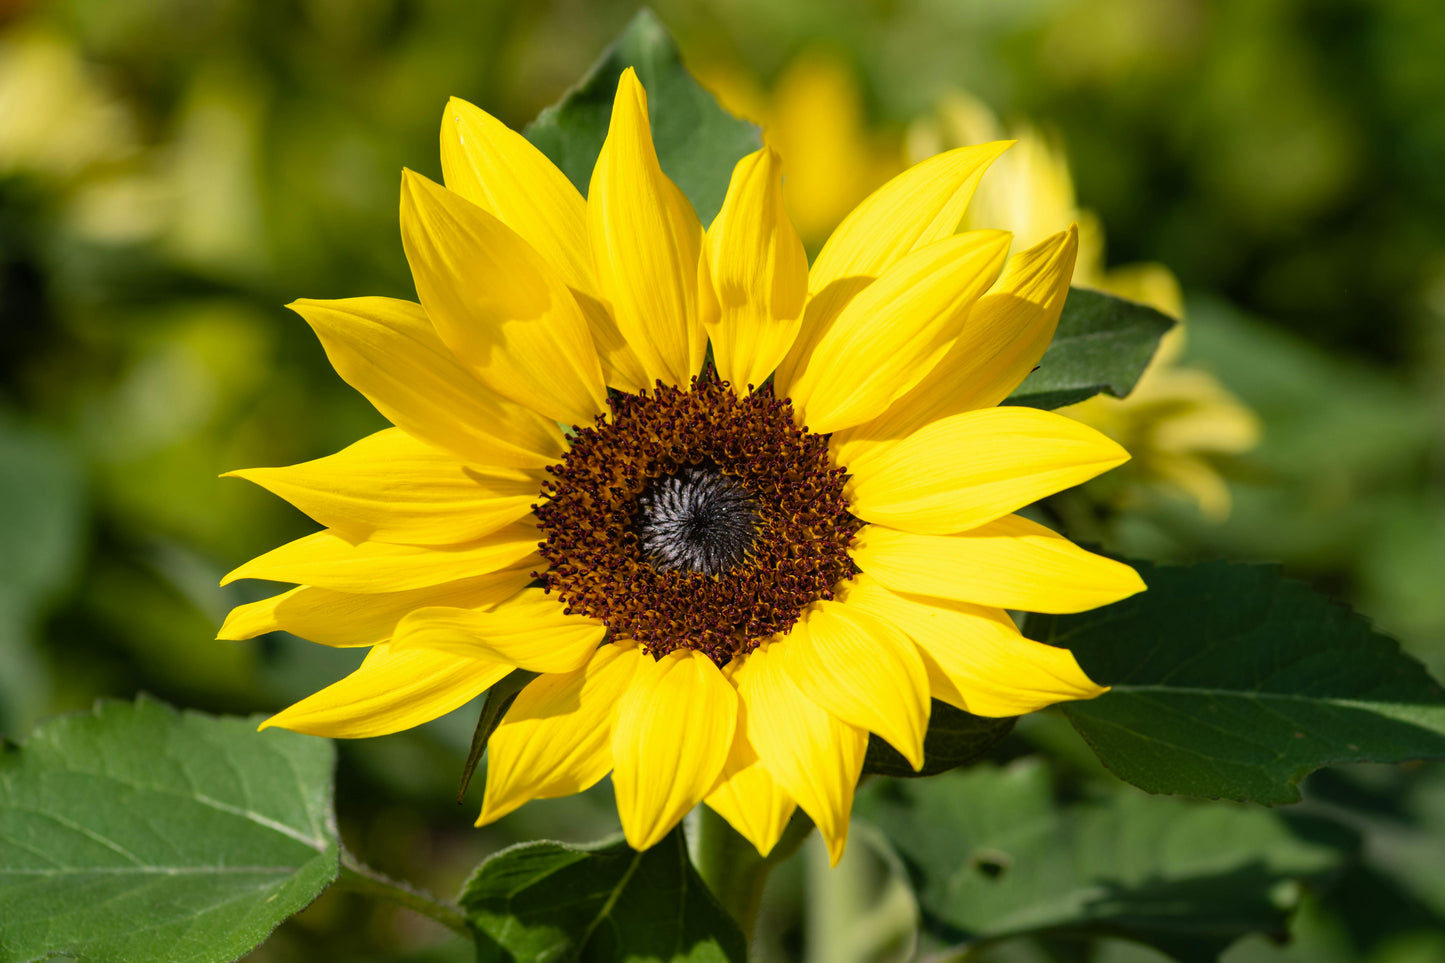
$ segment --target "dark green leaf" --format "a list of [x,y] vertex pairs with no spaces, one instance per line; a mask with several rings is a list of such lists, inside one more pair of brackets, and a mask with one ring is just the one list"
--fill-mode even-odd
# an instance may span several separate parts
[[981,757],[1012,730],[1015,720],[1011,718],[989,718],[976,716],[934,699],[924,745],[924,768],[918,772],[891,746],[880,738],[870,737],[863,767],[863,773],[899,777],[929,776],[972,763]]
[[560,102],[543,110],[526,129],[524,134],[558,166],[584,195],[606,135],[618,78],[626,67],[633,66],[647,94],[653,139],[662,169],[689,198],[703,224],[709,224],[720,208],[735,162],[761,145],[756,126],[729,114],[688,73],[670,36],[654,14],[644,7],[586,75]]
[[693,963],[724,963],[746,959],[743,935],[713,897],[691,866],[680,827],[653,848],[639,854],[621,841],[589,847],[576,847],[553,842],[528,842],[502,851],[483,863],[463,890],[460,901],[477,936],[480,960],[529,961],[689,961]]
[[1289,880],[1318,880],[1333,872],[1357,847],[1354,835],[1332,823],[1228,804],[1152,798],[1122,785],[1106,797],[1058,808],[1045,767],[1032,759],[1005,768],[979,767],[926,780],[874,782],[861,789],[854,813],[875,823],[902,857],[915,887],[925,929],[943,944],[974,943],[1028,934],[1049,934],[1087,937],[1118,936],[1144,942],[1189,963],[1211,961],[1234,939],[1254,931],[1282,937],[1287,915],[1297,896]]
[[1298,800],[1297,781],[1310,771],[1334,762],[1392,762],[1445,756],[1445,692],[1391,639],[1375,632],[1365,619],[1301,584],[1286,580],[1272,567],[1217,562],[1189,567],[1136,566],[1150,590],[1113,606],[1069,616],[1029,616],[1027,630],[1031,638],[1072,649],[1089,676],[1114,688],[1096,700],[1066,704],[1064,712],[1105,764],[1117,775],[1151,792],[1228,798],[1276,804]]
[[103,702],[93,712],[60,717],[38,728],[21,746],[6,744],[0,758],[0,962],[15,963],[63,953],[83,960],[188,963],[233,960],[257,945],[283,920],[307,905],[338,875],[338,844],[332,809],[333,750],[330,742],[277,730],[257,733],[255,719],[222,719],[181,712],[144,697],[135,703]]
[[517,669],[488,689],[474,732],[457,794],[457,803],[462,802],[472,776],[479,762],[491,735],[500,724],[504,715],[518,694],[529,682],[538,677],[538,673]]
[[1054,338],[1039,365],[1004,403],[1051,409],[1078,402],[1102,392],[1124,398],[1133,388],[1156,351],[1160,338],[1176,324],[1173,319],[1150,307],[1093,290],[1074,287],[1068,294]]

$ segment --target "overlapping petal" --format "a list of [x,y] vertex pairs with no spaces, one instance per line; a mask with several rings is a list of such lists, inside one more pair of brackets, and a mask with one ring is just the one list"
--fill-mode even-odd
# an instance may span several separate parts
[[938,420],[897,441],[860,441],[854,445],[848,467],[852,477],[846,491],[852,513],[862,519],[921,534],[945,534],[963,531],[1002,516],[1053,493],[1081,483],[1129,459],[1128,453],[1105,435],[1081,423],[1052,412],[1026,407],[1003,407],[970,411]]
[[516,522],[477,540],[450,546],[413,546],[366,540],[353,543],[329,531],[321,531],[285,544],[246,563],[224,576],[223,585],[242,578],[289,582],[342,592],[361,593],[388,593],[426,587],[521,566],[523,560],[534,559],[537,565],[543,564],[536,552],[539,531],[531,521]]
[[798,804],[781,786],[762,763],[748,738],[746,704],[739,699],[738,724],[728,758],[717,786],[703,801],[720,815],[765,858],[779,840]]
[[1093,698],[1106,690],[1088,678],[1070,651],[1025,639],[1004,610],[960,602],[891,592],[866,572],[849,582],[840,595],[848,605],[875,615],[907,632],[923,656],[933,697],[977,715],[995,717],[1022,715],[1062,701]]
[[417,438],[454,451],[465,462],[505,468],[538,468],[557,461],[565,449],[562,434],[555,423],[484,388],[451,354],[418,304],[386,298],[367,297],[330,301],[299,300],[290,305],[315,331],[333,367],[347,383],[364,395],[390,422]]
[[701,367],[707,338],[698,315],[698,281],[704,231],[688,199],[661,170],[651,139],[646,96],[631,67],[619,79],[608,134],[595,166],[588,191],[588,228],[601,296],[609,303],[619,331],[636,354],[650,385],[654,378],[670,385],[685,385]]
[[251,481],[286,500],[320,523],[353,542],[370,539],[420,545],[456,544],[480,538],[528,514],[541,484],[537,472],[466,465],[452,452],[416,440],[399,429],[392,428],[370,435],[335,454],[289,467],[240,469],[226,474]]
[[586,202],[579,191],[554,164],[523,136],[473,104],[455,97],[447,104],[441,129],[441,163],[445,187],[496,217],[550,262],[568,286],[595,296],[596,287],[586,225]]
[[1078,246],[1077,231],[1071,228],[1011,257],[995,287],[976,302],[956,341],[938,365],[908,392],[899,397],[880,417],[837,433],[829,444],[841,463],[848,464],[863,442],[901,439],[938,420],[954,414],[996,405],[1009,395],[1038,364],[1053,337],[1067,293]]
[[1086,551],[1046,527],[1015,515],[1004,517],[956,535],[932,535],[908,533],[876,525],[865,526],[854,539],[852,555],[858,565],[890,589],[1008,609],[1047,613],[1078,612],[1115,602],[1145,589],[1143,581],[1130,566]]
[[538,673],[574,671],[587,662],[607,632],[604,623],[579,615],[568,615],[559,600],[538,588],[527,588],[511,599],[487,609],[437,607],[417,609],[398,622],[392,642],[394,649],[426,648],[503,663]]
[[846,845],[853,794],[862,768],[868,738],[867,731],[842,721],[809,699],[793,680],[783,663],[783,650],[789,642],[783,638],[751,652],[734,675],[746,714],[746,735],[770,774],[816,823],[829,851],[831,862],[836,865]]
[[875,418],[931,371],[957,339],[974,302],[993,283],[1007,256],[1009,234],[996,231],[978,231],[952,236],[925,246],[902,258],[848,303],[819,337],[813,355],[790,382],[777,381],[779,391],[792,399],[802,421],[812,432],[832,432]]
[[408,729],[445,714],[470,701],[514,670],[509,665],[426,650],[395,651],[385,643],[374,646],[358,668],[346,677],[267,719],[260,728],[275,726],[298,732],[333,738],[359,738],[383,735]]
[[407,591],[356,594],[303,585],[276,596],[236,607],[229,613],[217,637],[226,640],[248,639],[271,631],[285,631],[317,643],[341,647],[370,645],[390,639],[398,622],[411,611],[430,606],[489,608],[517,594],[532,581],[533,564]]
[[810,292],[817,294],[839,279],[856,276],[876,277],[912,252],[954,234],[986,169],[1014,142],[1005,140],[954,149],[935,155],[897,175],[854,208],[833,232],[817,257],[810,272]]
[[607,644],[597,649],[585,666],[572,672],[544,675],[531,682],[519,693],[489,741],[485,796],[477,826],[495,821],[531,799],[560,797],[588,789],[613,769],[611,742],[618,704],[629,687],[643,655],[635,644]]
[[443,175],[447,187],[497,217],[548,260],[571,290],[592,332],[608,385],[632,393],[650,384],[634,352],[622,336],[599,293],[588,235],[586,201],[566,176],[524,137],[473,105],[453,97],[447,108],[441,135]]
[[809,303],[798,339],[778,369],[778,385],[789,385],[810,360],[830,322],[855,295],[909,253],[954,234],[984,172],[1012,142],[1002,141],[943,152],[901,173],[870,195],[839,224],[823,247],[809,272]]
[[620,702],[612,740],[614,766],[613,783],[623,830],[629,844],[640,851],[654,845],[689,811],[712,791],[727,759],[736,728],[739,694],[706,654],[680,648],[659,659],[642,658],[631,683]]
[[706,237],[707,259],[717,318],[705,320],[720,377],[742,392],[750,385],[761,385],[789,350],[800,324],[808,283],[808,265],[803,245],[782,204],[782,163],[775,151],[765,148],[741,159],[734,169],[726,198]]
[[929,719],[930,703],[928,673],[914,644],[901,631],[873,615],[838,602],[822,601],[813,604],[789,633],[785,644],[781,646],[784,666],[800,690],[815,703],[851,725],[877,733],[895,747],[916,770],[923,766],[923,740]]
[[587,324],[573,296],[552,267],[526,241],[491,214],[420,175],[404,172],[401,217],[403,243],[423,308],[443,341],[478,380],[501,396],[564,424],[588,424],[605,409],[606,391],[601,367]]

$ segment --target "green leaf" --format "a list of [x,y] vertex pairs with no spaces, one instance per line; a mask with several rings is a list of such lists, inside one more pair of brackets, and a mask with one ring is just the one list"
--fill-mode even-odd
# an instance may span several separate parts
[[461,803],[490,737],[500,724],[504,715],[522,689],[530,682],[538,677],[538,673],[522,669],[516,669],[488,689],[473,735],[457,794],[457,803]]
[[1298,800],[1297,781],[1310,771],[1335,762],[1385,762],[1445,757],[1445,691],[1393,640],[1374,631],[1365,619],[1301,584],[1285,579],[1272,567],[1214,562],[1185,568],[1135,564],[1150,589],[1114,606],[1075,615],[1028,617],[1028,636],[1071,649],[1091,678],[1114,688],[1095,700],[1065,704],[1066,716],[1112,772],[1145,790],[1281,804]]
[[654,847],[639,854],[621,840],[582,848],[553,842],[527,842],[502,851],[484,862],[464,888],[460,901],[478,938],[479,959],[529,963],[535,961],[587,960],[591,963],[631,961],[689,961],[693,963],[721,963],[745,960],[745,939],[691,866],[680,827]]
[[1012,730],[1015,718],[989,718],[976,716],[935,699],[932,703],[929,724],[924,743],[924,767],[916,773],[907,761],[891,746],[882,739],[870,737],[862,773],[906,778],[935,775],[976,761]]
[[854,813],[875,823],[900,855],[914,884],[925,929],[945,945],[976,943],[1029,934],[1087,937],[1118,936],[1146,943],[1189,963],[1211,961],[1237,937],[1256,931],[1280,938],[1298,895],[1290,880],[1319,881],[1335,871],[1358,846],[1354,834],[1332,823],[1230,804],[1154,798],[1120,785],[1109,795],[1058,808],[1046,768],[1030,758],[1003,769],[979,767],[926,780],[874,782],[861,789]]
[[669,34],[651,11],[643,8],[583,79],[560,102],[543,110],[523,133],[586,195],[592,171],[606,135],[618,78],[626,67],[633,66],[647,94],[653,139],[662,169],[688,197],[705,227],[720,208],[736,161],[761,147],[757,126],[728,114],[688,73]]
[[1052,409],[1082,401],[1102,392],[1121,398],[1131,392],[1157,349],[1160,338],[1177,323],[1168,316],[1148,306],[1089,289],[1074,287],[1069,291],[1055,336],[1039,365],[1004,403]]
[[280,922],[309,904],[338,874],[338,841],[332,810],[333,748],[327,741],[276,730],[256,733],[256,719],[222,719],[176,710],[143,696],[137,703],[101,702],[93,712],[60,717],[38,727],[22,745],[6,744],[0,755],[0,962],[17,963],[62,953],[82,960],[185,963],[234,960],[261,942]]

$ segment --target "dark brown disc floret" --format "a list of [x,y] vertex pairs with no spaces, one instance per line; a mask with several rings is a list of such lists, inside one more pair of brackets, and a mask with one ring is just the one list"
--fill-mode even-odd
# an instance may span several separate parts
[[768,387],[740,397],[709,372],[686,389],[659,384],[650,392],[610,395],[611,416],[599,416],[593,427],[575,429],[565,460],[551,467],[536,511],[546,540],[539,546],[550,567],[537,575],[572,611],[602,620],[614,636],[634,638],[656,657],[684,647],[707,653],[719,666],[793,626],[806,604],[831,597],[835,585],[853,572],[847,548],[860,523],[849,513],[843,493],[844,469],[832,465],[826,438],[795,426],[790,402],[776,399]]

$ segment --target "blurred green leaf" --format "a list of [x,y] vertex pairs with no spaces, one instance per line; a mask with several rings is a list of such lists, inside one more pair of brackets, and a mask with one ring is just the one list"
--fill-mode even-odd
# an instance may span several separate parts
[[555,163],[586,196],[593,167],[605,140],[618,78],[626,67],[633,66],[647,94],[653,140],[662,169],[688,197],[704,225],[710,223],[721,206],[736,161],[760,147],[757,126],[728,114],[688,73],[669,34],[651,10],[643,8],[582,80],[558,103],[543,110],[525,130],[526,136]]
[[22,746],[7,744],[0,758],[0,904],[5,907],[0,937],[0,962],[15,963],[63,953],[84,960],[197,962],[234,960],[259,943],[283,920],[307,905],[338,875],[338,840],[332,809],[333,748],[329,742],[277,730],[257,734],[254,719],[222,719],[176,710],[143,696],[137,703],[101,702],[93,712],[60,717],[37,728]]
[[1276,804],[1298,801],[1297,780],[1323,765],[1347,762],[1391,762],[1445,756],[1445,691],[1390,638],[1374,632],[1367,620],[1301,584],[1284,579],[1273,567],[1215,562],[1181,568],[1135,563],[1150,589],[1115,605],[1076,615],[1028,617],[1029,637],[1071,649],[1090,677],[1113,688],[1095,700],[1065,704],[1064,713],[1111,771],[1149,792],[1229,798]]
[[1132,390],[1153,356],[1160,340],[1177,322],[1153,308],[1091,289],[1070,288],[1054,337],[1040,363],[1004,403],[1050,409],[1072,404],[1104,392],[1122,398]]
[[928,729],[925,736],[923,769],[917,772],[894,748],[880,738],[870,738],[864,762],[863,773],[906,778],[935,775],[976,761],[1013,729],[1015,718],[989,718],[976,716],[935,699],[932,704]]
[[1236,938],[1255,931],[1281,937],[1298,893],[1286,884],[1293,880],[1319,881],[1337,869],[1358,845],[1354,834],[1332,823],[1225,804],[1150,798],[1127,787],[1065,808],[1056,807],[1047,769],[1034,759],[1002,769],[980,767],[927,780],[873,782],[860,791],[854,813],[876,824],[902,857],[915,886],[925,928],[944,944],[978,943],[1027,934],[1124,937],[1146,943],[1188,963],[1211,961]]
[[60,440],[43,431],[4,419],[0,421],[0,589],[6,597],[32,605],[60,588],[75,566],[84,520],[84,484],[79,465]]
[[502,851],[483,863],[463,890],[460,901],[478,937],[479,959],[527,963],[546,960],[629,961],[690,961],[694,963],[742,962],[746,956],[745,939],[691,866],[681,828],[675,828],[661,843],[639,854],[622,841],[584,848],[549,842],[524,843]]
[[33,650],[31,636],[37,620],[77,568],[85,535],[86,510],[83,471],[63,442],[44,431],[0,417],[0,730],[40,713],[47,691],[44,668]]

